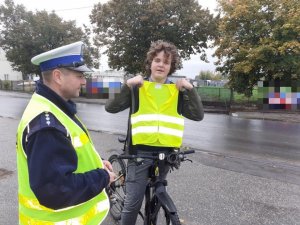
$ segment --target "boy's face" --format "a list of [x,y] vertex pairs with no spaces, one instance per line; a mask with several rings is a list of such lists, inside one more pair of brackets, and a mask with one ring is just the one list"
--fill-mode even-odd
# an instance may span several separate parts
[[171,56],[170,54],[168,58],[165,54],[164,51],[160,51],[153,59],[151,65],[151,79],[156,82],[160,83],[164,83],[168,75],[171,68]]

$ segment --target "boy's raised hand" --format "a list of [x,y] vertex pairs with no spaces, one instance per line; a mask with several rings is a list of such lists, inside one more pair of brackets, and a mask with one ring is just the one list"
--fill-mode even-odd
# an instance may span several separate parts
[[131,88],[131,87],[135,86],[139,86],[139,87],[143,85],[144,80],[142,76],[140,75],[138,75],[134,77],[127,80],[126,82],[127,86]]

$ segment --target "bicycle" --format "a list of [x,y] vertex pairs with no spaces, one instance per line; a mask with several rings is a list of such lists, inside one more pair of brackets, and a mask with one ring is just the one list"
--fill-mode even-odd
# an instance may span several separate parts
[[[186,161],[192,162],[192,160],[186,158],[186,155],[196,152],[193,150],[183,151],[177,150],[168,154],[161,153],[150,155],[143,155],[139,154],[135,155],[115,154],[109,157],[109,159],[117,176],[114,182],[106,189],[109,196],[111,205],[110,213],[114,220],[120,220],[126,194],[125,186],[126,172],[126,166],[125,159],[154,159],[154,166],[150,169],[148,185],[147,185],[145,193],[145,201],[144,214],[140,210],[139,214],[142,218],[144,222],[144,225],[160,225],[164,224],[169,225],[181,225],[178,215],[176,207],[173,201],[166,191],[167,180],[162,180],[158,175],[160,169],[167,163],[170,167],[170,169],[178,169],[181,162]],[[124,140],[118,139],[121,143]]]

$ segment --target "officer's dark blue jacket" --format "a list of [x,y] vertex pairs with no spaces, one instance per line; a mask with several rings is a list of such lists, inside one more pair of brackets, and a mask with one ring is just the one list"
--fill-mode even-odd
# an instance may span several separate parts
[[[29,128],[24,131],[23,145],[27,156],[30,182],[30,186],[40,203],[48,208],[57,209],[75,205],[87,201],[101,192],[109,184],[109,177],[108,172],[102,169],[98,169],[81,174],[73,174],[77,167],[77,156],[66,130],[58,120],[50,112],[47,117],[43,112],[30,122]],[[81,123],[75,118],[76,110],[76,106],[74,102],[70,101],[66,101],[49,88],[40,82],[38,82],[36,92],[52,102],[84,129]],[[46,120],[46,117],[51,119]]]

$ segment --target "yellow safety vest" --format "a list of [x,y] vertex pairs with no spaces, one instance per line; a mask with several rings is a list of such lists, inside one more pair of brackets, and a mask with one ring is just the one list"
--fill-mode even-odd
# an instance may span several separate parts
[[75,173],[82,173],[99,168],[103,168],[103,164],[99,155],[95,149],[90,137],[78,125],[54,104],[45,98],[35,93],[33,96],[24,112],[18,128],[17,139],[17,156],[19,192],[19,224],[24,225],[84,225],[98,225],[104,220],[108,213],[109,209],[109,201],[106,193],[103,190],[101,193],[89,200],[80,204],[57,210],[50,209],[40,204],[30,187],[29,178],[27,156],[22,145],[23,133],[32,119],[44,112],[51,112],[61,123],[65,127],[69,134],[78,158],[78,164]]
[[137,112],[131,115],[132,138],[133,145],[141,144],[143,145],[167,147],[181,147],[184,128],[184,120],[183,116],[179,115],[177,111],[178,97],[179,92],[175,84],[161,84],[153,82],[145,81],[144,82],[143,86],[139,88],[139,108]]

